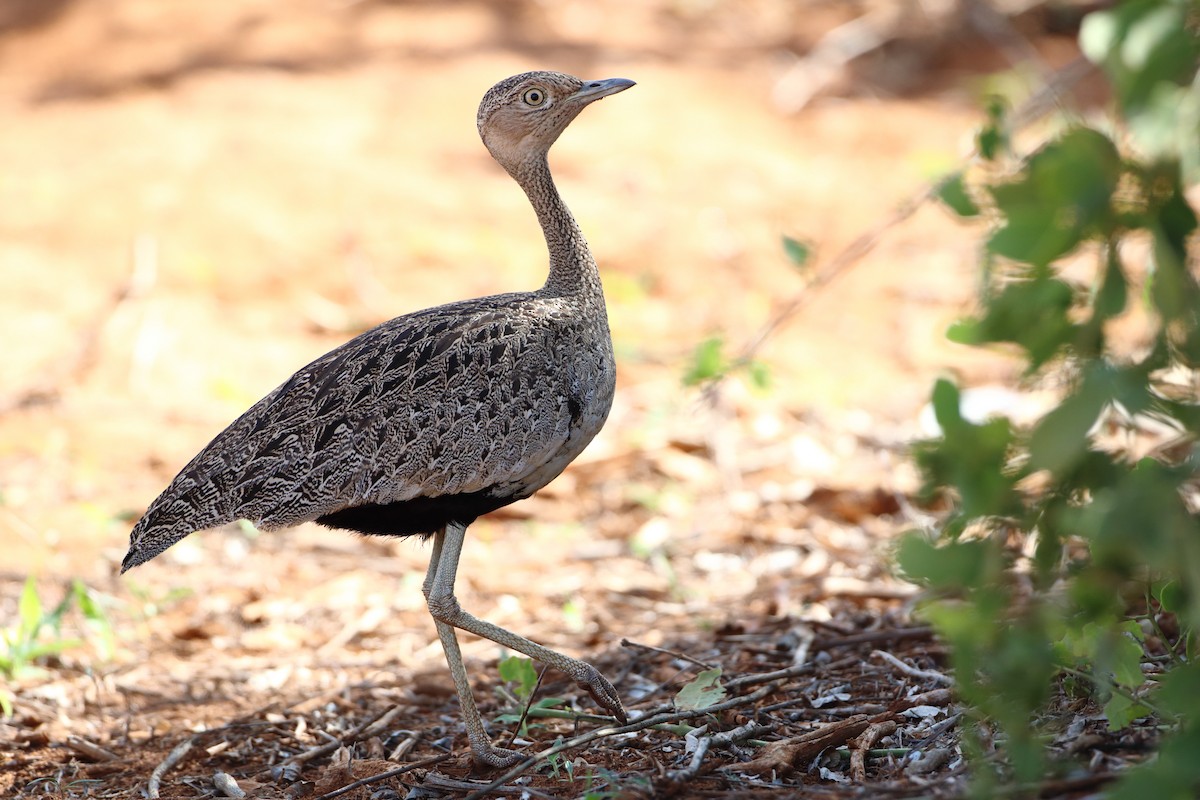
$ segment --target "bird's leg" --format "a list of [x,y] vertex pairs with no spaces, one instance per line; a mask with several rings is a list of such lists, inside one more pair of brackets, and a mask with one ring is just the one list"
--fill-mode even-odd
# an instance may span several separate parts
[[[451,522],[435,539],[437,566],[426,579],[426,599],[431,614],[439,624],[438,629],[449,659],[450,647],[446,645],[447,637],[442,635],[442,625],[461,629],[490,640],[564,672],[590,693],[596,702],[623,724],[628,719],[618,694],[610,682],[593,666],[583,661],[566,656],[474,616],[462,610],[454,594],[454,584],[459,557],[465,536],[465,526]],[[450,629],[449,639],[454,641],[454,634]],[[465,685],[465,669],[461,674]],[[453,651],[458,652],[456,640]],[[460,699],[464,692],[460,688]],[[459,669],[462,669],[459,655]]]
[[[456,688],[473,758],[478,764],[500,768],[511,766],[523,757],[517,752],[494,746],[486,732],[471,689],[457,638],[453,627],[435,617],[434,621]],[[428,570],[423,585],[423,593],[429,603],[440,572],[445,534],[444,529],[435,533]]]

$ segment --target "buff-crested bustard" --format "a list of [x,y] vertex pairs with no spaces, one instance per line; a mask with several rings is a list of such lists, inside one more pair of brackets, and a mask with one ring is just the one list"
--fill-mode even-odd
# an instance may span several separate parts
[[313,520],[328,527],[386,536],[433,535],[432,552],[423,590],[456,685],[473,758],[485,766],[507,766],[519,755],[491,745],[472,694],[454,629],[470,632],[566,672],[620,722],[627,718],[616,689],[597,669],[462,611],[453,590],[466,527],[479,516],[532,495],[560,474],[600,430],[609,412],[616,382],[612,345],[598,269],[578,225],[557,192],[546,158],[550,146],[587,104],[635,85],[625,78],[587,82],[556,72],[529,72],[505,79],[486,92],[476,116],[479,132],[489,152],[528,195],[549,249],[549,276],[541,289],[457,302],[401,316],[375,327],[305,366],[226,428],[181,471],[134,527],[122,572],[145,562],[193,532],[245,518],[266,531]]

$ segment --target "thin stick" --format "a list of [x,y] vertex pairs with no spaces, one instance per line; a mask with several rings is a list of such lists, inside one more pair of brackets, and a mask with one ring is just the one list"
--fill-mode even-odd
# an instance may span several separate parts
[[681,652],[670,650],[636,642],[624,638],[620,641],[621,646],[649,652],[653,652],[663,654],[695,665],[707,670],[716,668],[718,665],[708,663],[700,660]]
[[907,664],[888,652],[880,650],[874,650],[871,655],[885,661],[898,670],[908,676],[933,681],[948,686],[954,686],[954,680],[945,674],[932,670],[922,670]]
[[362,738],[372,728],[385,725],[401,712],[401,706],[394,705],[380,712],[343,737],[331,737],[330,741],[309,750],[298,753],[284,760],[281,764],[301,764],[334,751],[344,744],[352,743]]
[[[802,676],[814,671],[817,665],[811,663],[803,664],[766,673],[753,674],[733,679],[724,683],[724,687],[728,690],[768,682],[788,679]],[[849,657],[820,666],[824,671],[832,671],[859,663],[861,659],[857,657]]]
[[860,785],[866,781],[866,759],[874,745],[881,737],[893,734],[897,728],[896,720],[885,720],[872,724],[850,744],[850,764],[851,780],[856,782]]
[[94,761],[101,763],[120,759],[118,755],[98,745],[78,736],[71,735],[67,737],[65,743],[69,748]]
[[213,784],[222,797],[235,798],[239,800],[246,797],[247,793],[239,786],[234,778],[226,772],[218,771],[213,774]]
[[312,800],[331,800],[349,793],[355,789],[395,777],[419,768],[436,765],[453,757],[453,753],[444,753],[385,772],[359,780],[340,788],[314,798]]
[[623,726],[603,728],[567,740],[527,758],[481,790],[468,796],[465,800],[479,800],[490,792],[522,774],[537,763],[563,752],[577,748],[596,740],[639,731],[666,723],[679,722],[755,703],[775,691],[776,685],[771,683],[750,694],[701,709],[649,715]]
[[933,637],[933,629],[927,625],[907,628],[898,628],[860,633],[832,639],[820,639],[813,645],[817,650],[845,647],[859,644],[910,639],[928,639]]
[[519,719],[511,732],[505,747],[510,747],[514,743],[519,732],[528,718],[534,699],[542,685],[548,666],[543,665],[538,675],[537,680],[524,705]]
[[[449,778],[439,773],[434,773],[426,776],[419,788],[424,789],[462,791],[470,791],[484,786],[483,782],[459,780]],[[549,800],[554,800],[553,796],[526,786],[502,786],[490,790],[494,793],[513,794]]]
[[164,760],[154,768],[148,781],[147,788],[147,794],[151,800],[158,800],[161,782],[165,774],[187,755],[193,745],[195,736],[182,742],[170,751]]
[[[717,388],[726,376],[739,368],[749,365],[765,341],[794,316],[825,287],[871,252],[890,231],[906,221],[928,202],[938,196],[947,179],[943,177],[926,185],[902,200],[892,213],[863,232],[842,249],[821,269],[813,273],[808,282],[771,316],[768,320],[746,343],[727,369],[723,370],[709,381],[703,391],[703,398],[710,403],[714,402]],[[1039,119],[1058,105],[1062,93],[1096,69],[1086,58],[1079,57],[1050,76],[1043,88],[1008,116],[1008,128],[1010,135]],[[973,149],[960,160],[959,168],[950,174],[961,172],[977,157],[977,150]]]
[[704,756],[711,747],[726,747],[736,742],[760,736],[773,730],[775,726],[752,723],[748,723],[731,730],[703,737],[699,740],[691,761],[687,768],[673,771],[668,774],[669,779],[676,782],[682,782],[695,777],[700,773]]

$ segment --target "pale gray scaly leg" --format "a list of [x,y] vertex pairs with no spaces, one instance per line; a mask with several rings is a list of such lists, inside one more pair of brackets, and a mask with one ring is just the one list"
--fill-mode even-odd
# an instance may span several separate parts
[[[511,766],[523,758],[517,752],[494,746],[486,732],[473,695],[455,632],[451,625],[439,620],[435,616],[434,621],[453,679],[462,711],[462,715],[473,757],[477,763],[500,768]],[[446,528],[435,533],[428,570],[423,585],[423,592],[427,602],[431,601],[433,589],[443,568],[443,557]],[[457,559],[457,555],[450,566],[450,582],[452,588]]]
[[459,558],[465,537],[465,525],[452,522],[435,535],[430,567],[423,587],[430,613],[433,617],[455,681],[467,726],[473,753],[477,761],[496,766],[507,765],[511,752],[493,747],[484,732],[469,684],[454,630],[458,628],[490,640],[564,672],[590,693],[597,703],[622,723],[627,722],[627,716],[614,686],[594,667],[583,661],[566,656],[493,624],[480,619],[462,610],[453,592]]

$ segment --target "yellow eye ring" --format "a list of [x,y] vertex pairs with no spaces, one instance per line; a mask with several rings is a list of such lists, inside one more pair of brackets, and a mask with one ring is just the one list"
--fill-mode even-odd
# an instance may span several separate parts
[[546,99],[546,92],[539,88],[529,88],[522,95],[523,102],[529,106],[534,107],[542,106]]

